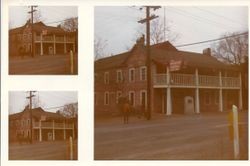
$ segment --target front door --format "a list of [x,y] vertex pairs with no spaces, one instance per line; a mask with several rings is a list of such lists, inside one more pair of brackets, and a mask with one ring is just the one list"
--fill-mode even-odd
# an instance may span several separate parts
[[48,134],[48,141],[52,141],[53,137],[52,139],[52,133],[50,131]]
[[53,47],[51,46],[49,46],[49,55],[52,55],[53,53]]

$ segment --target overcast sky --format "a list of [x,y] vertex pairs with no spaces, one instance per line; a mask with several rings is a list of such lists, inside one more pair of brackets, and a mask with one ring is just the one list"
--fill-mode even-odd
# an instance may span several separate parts
[[[168,22],[172,28],[172,31],[180,35],[179,39],[173,44],[178,45],[203,41],[218,38],[227,32],[239,32],[248,30],[248,8],[243,6],[229,7],[205,7],[197,6],[191,7],[169,6],[165,8],[165,14],[166,22]],[[105,54],[115,54],[123,52],[134,45],[138,29],[145,29],[145,25],[142,25],[136,22],[145,17],[145,10],[139,10],[139,7],[130,7],[126,6],[118,7],[105,7],[99,6],[95,8],[94,14],[95,20],[95,37],[97,37],[107,41],[105,52]],[[197,52],[201,53],[204,48],[210,47],[211,42],[207,44],[204,44],[178,48],[178,49],[183,50]],[[159,18],[163,20],[164,16],[164,6],[160,9],[155,11],[151,10],[151,13],[159,16]]]
[[[35,96],[33,99],[33,103],[38,103],[38,105],[47,111],[51,112],[55,112],[59,109],[58,108],[54,109],[50,109],[48,108],[63,106],[63,105],[73,103],[78,102],[77,92],[71,91],[38,91],[32,94],[36,95]],[[9,93],[9,114],[11,114],[23,111],[23,110],[25,107],[29,102],[29,100],[25,98],[29,96],[29,92],[23,91],[12,91],[10,92]]]
[[[77,17],[78,15],[77,7],[67,6],[39,6],[35,9],[40,12],[41,16],[41,20],[46,24],[48,24],[48,22],[50,26],[55,26],[61,23],[62,22],[56,23],[52,23],[50,22],[55,22],[59,21],[72,17]],[[30,14],[27,13],[31,10],[30,7],[26,6],[10,6],[9,9],[9,28],[14,28],[19,27],[24,25],[29,18],[30,20]]]

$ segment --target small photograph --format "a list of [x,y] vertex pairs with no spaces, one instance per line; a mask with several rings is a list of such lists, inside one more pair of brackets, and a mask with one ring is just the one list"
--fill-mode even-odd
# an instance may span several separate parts
[[248,6],[242,6],[128,6],[96,6],[94,12],[95,26],[94,51],[95,55],[94,70],[94,160],[248,160],[248,147]]
[[10,6],[9,9],[9,74],[13,75],[78,75],[78,8],[73,6]]
[[77,92],[73,91],[10,91],[9,94],[9,160],[78,160],[78,99]]

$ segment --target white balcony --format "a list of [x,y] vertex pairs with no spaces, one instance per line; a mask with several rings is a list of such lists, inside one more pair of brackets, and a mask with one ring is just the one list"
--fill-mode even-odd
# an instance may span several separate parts
[[220,87],[220,77],[218,76],[212,76],[202,75],[198,75],[198,79],[197,83],[198,83],[196,86],[196,76],[193,74],[170,74],[169,81],[169,83],[167,83],[167,74],[155,74],[153,78],[154,78],[154,84],[153,84],[155,88],[159,87],[165,87],[169,86],[176,87],[183,87],[183,88],[187,87],[212,88],[221,88],[219,87],[226,88],[233,88],[237,89],[240,88],[240,79],[237,77],[221,77],[222,84]]
[[41,126],[40,127],[40,122],[34,122],[33,124],[33,128],[37,128],[35,129],[42,127],[40,128],[47,129],[54,129],[52,128],[57,129],[65,129],[63,128],[68,129],[72,129],[74,128],[74,124],[72,123],[64,123],[66,124],[62,123],[56,123],[55,121],[53,126],[53,122],[41,122]]

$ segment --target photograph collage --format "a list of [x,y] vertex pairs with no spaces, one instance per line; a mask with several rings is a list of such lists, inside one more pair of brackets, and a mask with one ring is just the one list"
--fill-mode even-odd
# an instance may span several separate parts
[[188,165],[209,165],[213,164],[232,165],[249,165],[249,90],[248,73],[249,35],[249,9],[250,3],[246,0],[223,0],[219,3],[215,1],[172,0],[92,0],[1,0],[1,101],[1,166],[63,165],[68,166],[115,166]]

